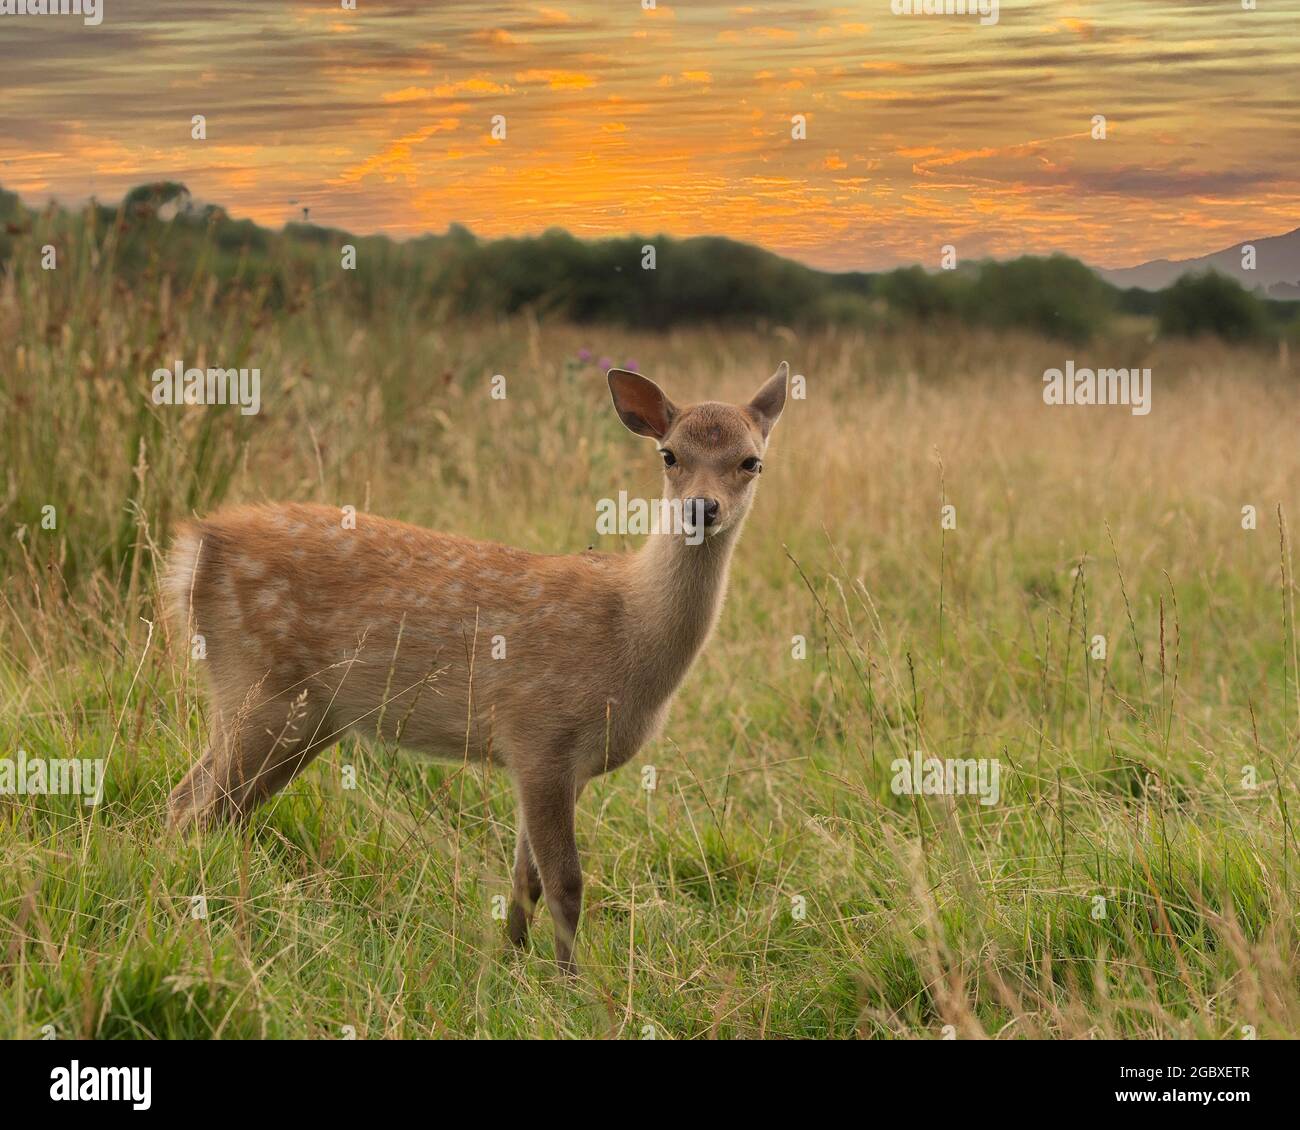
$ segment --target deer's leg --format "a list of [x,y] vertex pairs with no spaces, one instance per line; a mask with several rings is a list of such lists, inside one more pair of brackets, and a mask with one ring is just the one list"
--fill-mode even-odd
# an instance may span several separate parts
[[531,921],[537,901],[542,896],[542,881],[529,843],[522,806],[518,815],[518,830],[512,878],[512,894],[507,923],[508,935],[512,943],[520,947],[526,942]]
[[169,799],[170,824],[178,828],[194,823],[205,827],[246,817],[256,806],[289,783],[300,770],[338,738],[331,732],[323,710],[297,707],[290,708],[281,703],[264,703],[229,727],[221,727],[204,755],[175,789]]
[[215,727],[205,752],[171,793],[168,801],[169,821],[173,827],[184,827],[191,823],[208,821],[221,806],[218,795],[218,763],[223,756],[224,738],[219,727]]
[[573,956],[574,941],[581,910],[583,883],[575,836],[575,810],[577,790],[571,780],[556,782],[521,782],[521,799],[528,844],[540,878],[543,892],[554,923],[556,958],[561,970],[576,975],[577,969]]

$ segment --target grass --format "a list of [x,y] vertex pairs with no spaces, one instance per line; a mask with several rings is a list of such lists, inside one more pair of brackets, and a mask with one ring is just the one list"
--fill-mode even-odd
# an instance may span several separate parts
[[[1287,357],[1203,343],[1150,343],[1138,327],[1086,352],[1015,334],[700,329],[657,336],[545,323],[422,321],[400,291],[362,317],[321,286],[269,319],[252,289],[217,302],[204,277],[126,279],[115,271],[110,245],[97,259],[75,243],[52,273],[21,253],[0,286],[0,561],[0,756],[105,758],[103,803],[58,796],[0,796],[0,1035],[155,1038],[460,1036],[1005,1038],[1300,1036],[1295,795],[1300,719],[1291,534],[1299,482],[1297,367]],[[636,547],[594,534],[596,499],[657,489],[656,457],[616,421],[598,367],[576,360],[581,347],[620,365],[634,359],[679,399],[747,396],[784,356],[808,384],[778,427],[718,633],[684,685],[663,738],[583,794],[578,832],[588,886],[577,983],[556,979],[544,909],[528,952],[511,953],[498,915],[507,890],[515,811],[506,779],[350,741],[328,752],[246,829],[178,840],[163,830],[164,798],[200,750],[207,729],[192,663],[157,613],[156,572],[174,522],[225,500],[300,499],[350,506],[547,552]],[[148,373],[176,360],[262,369],[262,414],[152,406]],[[1044,406],[1040,374],[1066,360],[1153,368],[1153,412]],[[1000,759],[1001,803],[894,795],[890,762],[912,752]],[[956,529],[940,529],[943,504],[956,506]],[[506,400],[488,394],[496,373],[507,376]]]

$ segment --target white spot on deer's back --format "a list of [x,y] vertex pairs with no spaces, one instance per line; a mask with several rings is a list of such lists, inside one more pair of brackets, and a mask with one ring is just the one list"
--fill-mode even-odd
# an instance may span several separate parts
[[245,580],[256,581],[263,577],[267,571],[264,563],[254,558],[246,557],[238,559],[235,568]]
[[291,591],[291,587],[288,581],[283,578],[278,578],[258,588],[253,604],[256,609],[265,612],[279,612],[286,611]]

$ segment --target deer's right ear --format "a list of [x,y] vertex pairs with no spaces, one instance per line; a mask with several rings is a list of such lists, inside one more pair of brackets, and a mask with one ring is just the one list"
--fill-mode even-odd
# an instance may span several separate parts
[[661,439],[666,435],[678,410],[657,385],[639,374],[619,369],[610,369],[607,374],[614,405],[623,423],[636,434]]

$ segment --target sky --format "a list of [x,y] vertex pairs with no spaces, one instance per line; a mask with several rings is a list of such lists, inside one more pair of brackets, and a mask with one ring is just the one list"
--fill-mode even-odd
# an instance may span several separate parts
[[[996,25],[965,15],[894,14],[889,0],[838,3],[611,0],[360,0],[348,11],[341,0],[104,0],[97,27],[74,15],[0,15],[0,185],[32,204],[115,200],[142,181],[182,180],[196,198],[273,227],[309,211],[314,223],[401,238],[462,224],[486,238],[564,228],[584,239],[625,234],[728,235],[829,270],[875,270],[917,262],[937,267],[945,244],[961,259],[1065,252],[1102,268],[1197,255],[1300,226],[1300,0],[1016,0],[1000,4]],[[206,140],[192,139],[192,115],[205,115]],[[1106,116],[1106,138],[1093,137],[1097,114]]]

